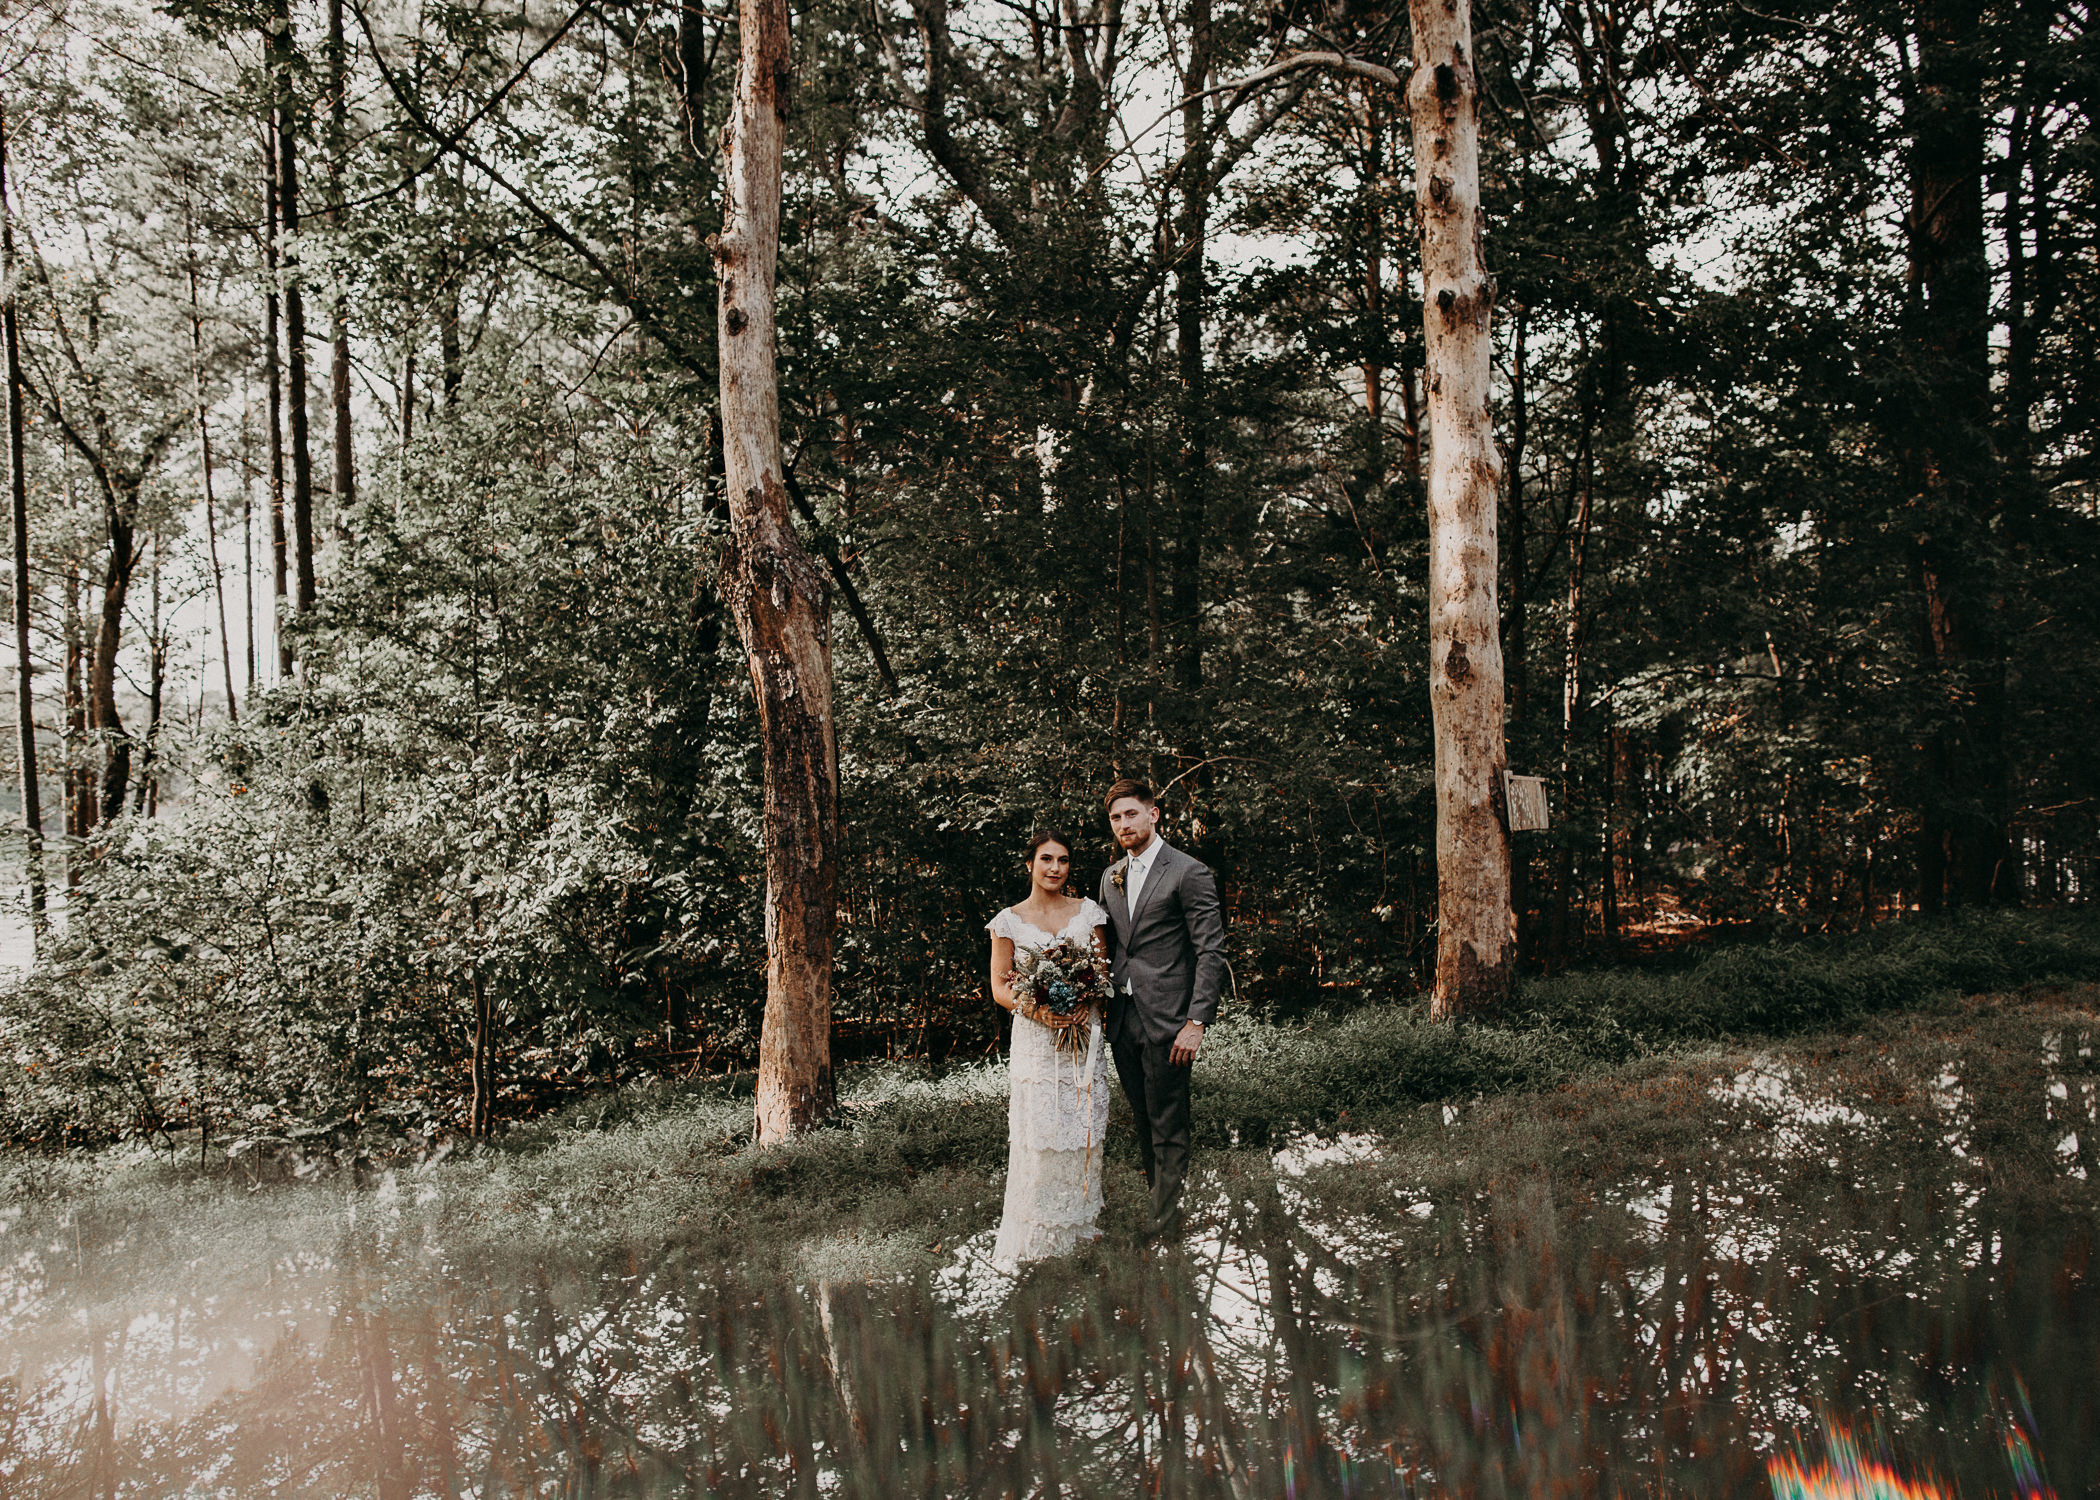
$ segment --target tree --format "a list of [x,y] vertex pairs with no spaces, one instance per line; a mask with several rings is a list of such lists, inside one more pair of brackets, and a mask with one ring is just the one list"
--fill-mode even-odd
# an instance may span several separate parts
[[1507,767],[1503,735],[1504,687],[1497,589],[1496,516],[1501,470],[1490,417],[1491,318],[1496,290],[1483,262],[1477,88],[1469,1],[1411,0],[1415,61],[1407,92],[1413,129],[1421,248],[1430,456],[1429,642],[1435,727],[1439,936],[1433,1012],[1446,1017],[1493,1010],[1509,996],[1514,978],[1509,832],[1501,779]]
[[30,634],[32,613],[23,401],[25,393],[20,354],[18,320],[18,279],[11,208],[7,188],[7,126],[4,103],[0,103],[0,300],[0,339],[4,339],[7,436],[12,526],[12,595],[16,658],[17,745],[24,827],[26,883],[34,943],[45,927],[45,896]]
[[274,0],[272,13],[265,24],[265,44],[270,73],[279,264],[283,279],[284,369],[289,425],[291,477],[290,525],[296,613],[308,614],[317,601],[313,548],[313,471],[310,438],[307,342],[301,269],[296,247],[301,228],[298,158],[296,79],[300,65],[289,0]]
[[739,0],[740,58],[728,155],[728,214],[713,244],[720,287],[719,350],[724,475],[731,517],[720,582],[746,654],[757,704],[764,776],[767,979],[756,1108],[759,1141],[777,1142],[829,1114],[835,1102],[829,1035],[838,854],[836,725],[833,717],[828,588],[795,533],[781,458],[776,362],[775,282],[780,229],[783,136],[792,84],[786,0]]

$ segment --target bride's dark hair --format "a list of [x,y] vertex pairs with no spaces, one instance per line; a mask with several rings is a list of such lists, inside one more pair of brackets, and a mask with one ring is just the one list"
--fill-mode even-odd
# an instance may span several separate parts
[[1060,829],[1045,827],[1035,831],[1026,847],[1025,863],[1031,865],[1036,854],[1044,845],[1054,843],[1064,847],[1068,855],[1072,853],[1074,846],[1070,838]]

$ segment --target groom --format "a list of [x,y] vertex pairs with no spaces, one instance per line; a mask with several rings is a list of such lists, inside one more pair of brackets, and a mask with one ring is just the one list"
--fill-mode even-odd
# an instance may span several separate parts
[[1114,783],[1104,798],[1112,827],[1124,855],[1102,878],[1099,903],[1109,914],[1108,939],[1113,990],[1107,1033],[1118,1074],[1134,1114],[1142,1161],[1152,1193],[1146,1232],[1159,1237],[1178,1230],[1190,1147],[1190,1071],[1216,1010],[1225,969],[1222,919],[1215,878],[1208,867],[1158,838],[1159,807],[1147,783],[1125,778]]

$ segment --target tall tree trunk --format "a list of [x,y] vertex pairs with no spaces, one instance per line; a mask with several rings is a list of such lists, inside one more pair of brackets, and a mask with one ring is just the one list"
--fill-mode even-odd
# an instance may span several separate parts
[[[219,557],[214,486],[214,460],[202,381],[203,350],[201,308],[189,201],[185,198],[185,236],[191,239],[185,260],[191,304],[190,313],[193,365],[193,397],[200,448],[203,494],[207,527],[207,551],[219,626],[224,684],[229,721],[237,722],[238,716],[223,575]],[[199,695],[203,696],[203,684],[200,680]]]
[[711,71],[712,55],[707,43],[705,24],[709,14],[697,0],[681,0],[677,33],[677,54],[680,79],[680,102],[687,143],[695,161],[704,166],[712,157],[704,143],[706,110],[706,89]]
[[240,448],[242,499],[243,610],[245,658],[245,689],[251,695],[255,692],[257,678],[257,647],[254,620],[253,572],[254,566],[252,492],[255,478],[249,427],[252,410],[244,378],[242,437]]
[[79,843],[93,827],[92,774],[87,770],[85,668],[84,636],[80,605],[80,581],[78,565],[69,561],[67,568],[64,627],[63,745],[65,768],[65,820],[68,837],[67,866],[69,889],[78,884],[80,874]]
[[283,438],[283,378],[280,323],[281,294],[278,282],[278,241],[281,230],[276,162],[277,148],[274,126],[267,135],[265,192],[268,220],[263,250],[267,281],[265,328],[269,474],[269,504],[272,546],[273,632],[281,677],[289,677],[292,669],[291,649],[285,628],[288,611],[289,552],[286,522],[285,457]]
[[30,639],[32,597],[27,520],[24,393],[17,310],[17,278],[11,210],[6,177],[8,159],[5,108],[0,103],[0,298],[0,338],[4,338],[6,401],[12,525],[13,598],[16,656],[17,745],[25,839],[25,881],[34,945],[46,930],[46,901],[34,715],[33,668]]
[[150,817],[157,815],[157,788],[156,773],[157,743],[162,721],[168,643],[163,629],[161,603],[160,540],[157,534],[153,539],[153,561],[150,573],[150,609],[148,633],[149,663],[148,723],[142,741],[134,811]]
[[417,373],[416,353],[411,332],[410,341],[402,356],[399,417],[400,446],[404,455],[413,443],[414,433],[415,394]]
[[470,1086],[469,1135],[476,1139],[487,1139],[493,1132],[494,1106],[494,1086],[493,1057],[495,1022],[492,997],[477,966],[470,966],[468,976],[472,1013],[470,1065]]
[[[1520,302],[1515,311],[1511,375],[1511,434],[1506,473],[1503,533],[1507,559],[1503,623],[1509,699],[1508,719],[1522,734],[1529,705],[1528,606],[1529,573],[1523,466],[1529,433],[1528,376],[1528,308]],[[1519,964],[1533,958],[1538,933],[1530,918],[1533,883],[1531,849],[1512,843],[1511,900]],[[1536,744],[1526,735],[1522,744]]]
[[1616,724],[1607,732],[1606,832],[1605,836],[1604,927],[1606,941],[1614,956],[1623,940],[1625,914],[1634,897],[1633,823],[1638,814],[1638,760],[1631,736]]
[[284,274],[283,301],[291,470],[291,528],[296,614],[305,615],[316,605],[313,547],[313,495],[305,318],[296,243],[300,228],[297,159],[295,76],[296,50],[288,0],[277,0],[269,33],[273,78],[276,149],[278,227],[282,242],[278,255]]
[[1361,90],[1364,114],[1362,148],[1358,169],[1361,179],[1370,186],[1364,253],[1363,315],[1362,320],[1364,408],[1368,428],[1364,472],[1367,494],[1382,494],[1387,479],[1385,362],[1391,337],[1386,325],[1385,277],[1387,253],[1383,192],[1388,156],[1386,122],[1381,113],[1382,92],[1369,84]]
[[837,770],[827,586],[793,529],[780,452],[774,294],[781,207],[782,140],[790,87],[789,21],[785,0],[739,0],[741,51],[728,160],[729,209],[723,230],[712,243],[719,279],[719,349],[725,478],[731,521],[720,572],[724,594],[746,653],[758,711],[763,763],[768,967],[756,1107],[759,1141],[777,1142],[832,1112],[836,1098],[829,1053],[830,1003],[838,855]]
[[1528,534],[1522,466],[1529,436],[1528,371],[1528,308],[1519,302],[1515,310],[1510,391],[1511,434],[1506,475],[1503,531],[1507,558],[1504,626],[1511,720],[1522,723],[1528,704]]
[[1186,752],[1197,748],[1186,742],[1201,719],[1194,697],[1203,687],[1202,622],[1203,559],[1210,457],[1208,395],[1203,341],[1207,316],[1207,217],[1211,191],[1212,123],[1206,89],[1212,66],[1213,32],[1210,0],[1185,0],[1183,12],[1187,49],[1182,80],[1183,157],[1175,229],[1175,307],[1179,410],[1179,450],[1174,478],[1178,531],[1170,589],[1177,641],[1176,681],[1185,696],[1181,748]]
[[448,270],[441,294],[439,317],[441,368],[441,388],[444,408],[447,413],[456,412],[463,379],[463,351],[461,331],[461,298],[455,270]]
[[107,492],[107,546],[100,616],[90,665],[88,699],[89,727],[103,748],[104,758],[100,771],[100,819],[105,822],[122,815],[131,771],[131,743],[115,700],[115,664],[122,637],[123,614],[137,557],[134,523],[138,501],[135,492],[120,502],[115,494]]
[[[404,299],[398,421],[402,478],[406,476],[407,453],[414,441],[415,406],[417,378],[417,347],[421,325],[414,306],[419,299],[412,294]],[[406,128],[402,134],[400,155],[403,171],[413,170],[414,162],[413,137]],[[405,189],[408,208],[413,214],[417,204],[418,182],[411,176]],[[400,510],[402,486],[396,485],[394,507],[397,518]]]
[[1423,483],[1421,444],[1421,403],[1417,375],[1413,368],[1404,365],[1397,370],[1402,407],[1402,465],[1408,484],[1419,489]]
[[[1580,657],[1587,550],[1592,516],[1594,415],[1586,396],[1581,401],[1579,450],[1577,458],[1577,512],[1569,542],[1570,552],[1563,641],[1563,679],[1560,760],[1560,796],[1564,813],[1574,806],[1576,734],[1582,708]],[[1566,962],[1570,951],[1569,917],[1574,879],[1572,831],[1566,829],[1556,841],[1548,941],[1551,966],[1558,967]]]
[[1910,205],[1906,223],[1910,258],[1909,339],[1916,398],[1901,438],[1919,512],[1911,524],[1923,646],[1944,687],[1934,696],[1954,707],[1929,747],[1929,784],[1920,821],[1921,903],[1931,910],[1945,900],[1971,904],[2018,899],[2019,873],[2009,832],[2011,791],[2004,737],[2007,661],[1995,581],[1991,521],[1998,490],[1990,433],[1991,274],[1987,258],[1984,207],[1986,159],[1980,0],[1918,0],[1916,82],[1908,107]]
[[1496,511],[1502,469],[1490,421],[1491,317],[1495,289],[1482,260],[1476,77],[1473,69],[1470,0],[1411,0],[1415,64],[1407,86],[1417,166],[1431,454],[1429,588],[1431,691],[1435,739],[1439,928],[1433,1014],[1443,1017],[1492,1012],[1510,997],[1514,977],[1509,834],[1506,820],[1503,667],[1498,609]]
[[[351,380],[346,298],[338,285],[331,305],[331,402],[333,421],[332,507],[337,526],[342,525],[349,507],[354,503],[354,457],[351,421]],[[342,228],[342,179],[348,146],[346,75],[346,49],[342,0],[327,0],[330,119],[328,166],[329,225],[334,231]]]

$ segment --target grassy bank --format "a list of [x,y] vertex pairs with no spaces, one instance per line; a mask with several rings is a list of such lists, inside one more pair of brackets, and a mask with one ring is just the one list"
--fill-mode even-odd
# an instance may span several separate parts
[[[1933,923],[1899,924],[1831,942],[1735,946],[1669,969],[1585,971],[1527,983],[1501,1025],[1432,1023],[1423,1000],[1361,1006],[1284,1025],[1228,1014],[1205,1050],[1194,1095],[1198,1150],[1262,1149],[1296,1132],[1397,1131],[1425,1105],[1550,1089],[1642,1059],[1721,1043],[1854,1025],[1869,1016],[1943,1009],[1956,995],[2100,979],[2100,916],[1996,912]],[[447,1150],[439,1173],[465,1224],[509,1222],[528,1209],[551,1242],[573,1235],[635,1244],[719,1236],[725,1255],[796,1240],[807,1226],[851,1219],[871,1240],[940,1244],[997,1209],[1006,1154],[1005,1078],[998,1063],[934,1071],[893,1063],[844,1070],[841,1114],[831,1125],[787,1146],[761,1151],[748,1144],[750,1077],[641,1083],[510,1130],[498,1143]],[[117,1219],[165,1193],[208,1200],[253,1189],[252,1169],[215,1151],[203,1164],[138,1145],[89,1157],[13,1159],[0,1186],[8,1200],[81,1199]],[[368,1180],[421,1165],[351,1137],[307,1164],[307,1174]],[[1136,1153],[1119,1096],[1109,1149],[1111,1202],[1133,1203]]]

